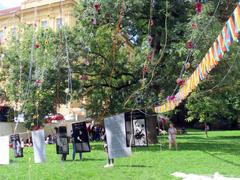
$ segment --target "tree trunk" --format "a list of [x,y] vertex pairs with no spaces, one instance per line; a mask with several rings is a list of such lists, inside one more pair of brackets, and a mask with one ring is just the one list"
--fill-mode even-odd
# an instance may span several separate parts
[[158,143],[157,134],[157,128],[156,130],[157,124],[157,116],[148,116],[147,115],[146,120],[147,134],[148,144],[154,144]]
[[206,139],[208,136],[208,129],[209,131],[207,123],[205,121],[204,123],[204,127]]
[[238,119],[237,124],[238,129],[240,129],[240,115],[238,115]]

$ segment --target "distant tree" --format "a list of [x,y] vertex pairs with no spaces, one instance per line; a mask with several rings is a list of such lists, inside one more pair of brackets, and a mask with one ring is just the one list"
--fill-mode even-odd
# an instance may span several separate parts
[[3,71],[5,75],[3,80],[6,82],[6,94],[10,101],[18,112],[14,115],[18,113],[24,113],[26,126],[28,128],[32,128],[36,126],[41,126],[43,123],[44,117],[50,113],[56,112],[56,106],[62,102],[66,102],[66,95],[65,90],[67,87],[68,72],[67,68],[68,68],[66,60],[65,44],[65,40],[63,36],[60,32],[54,32],[50,29],[40,29],[36,31],[33,27],[24,25],[19,27],[17,36],[11,37],[8,42],[4,51],[5,56],[3,60],[4,64],[3,67]]

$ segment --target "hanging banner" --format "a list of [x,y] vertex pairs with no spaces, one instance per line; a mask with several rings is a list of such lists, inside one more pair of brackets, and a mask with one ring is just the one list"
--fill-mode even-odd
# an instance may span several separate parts
[[32,136],[34,152],[34,159],[35,163],[42,163],[46,161],[46,150],[45,139],[44,130],[39,130],[37,131],[32,131]]
[[73,135],[74,141],[76,144],[76,152],[90,152],[91,150],[89,142],[89,138],[86,126],[86,123],[84,122],[79,122],[81,123],[76,123],[72,124]]
[[118,115],[110,117],[104,119],[104,123],[106,132],[107,143],[108,147],[108,154],[110,159],[118,158],[122,157],[126,157],[131,155],[131,148],[129,147],[127,147],[126,137],[125,122],[125,115],[123,114],[119,114],[121,115]]
[[133,122],[134,142],[135,146],[146,146],[147,144],[146,128],[146,126],[145,119],[137,119],[133,120]]
[[57,136],[56,146],[56,150],[57,154],[69,154],[69,147],[67,134],[67,130],[66,126],[59,126],[61,127],[56,128],[58,127],[55,128]]
[[23,157],[23,148],[21,147],[21,143],[19,134],[13,134],[15,135],[11,135],[10,138],[10,142],[12,143],[14,155],[15,158],[22,157]]
[[9,136],[4,136],[0,137],[0,164],[3,165],[8,165],[10,160],[9,159]]
[[201,62],[193,73],[190,77],[185,83],[185,84],[180,87],[179,91],[176,95],[177,98],[168,101],[160,106],[156,107],[154,109],[156,113],[164,113],[172,110],[180,104],[197,86],[200,82],[201,81],[207,78],[208,73],[216,66],[223,57],[225,53],[230,51],[230,47],[233,41],[239,42],[238,37],[239,39],[240,25],[240,5],[238,4],[233,13],[228,20],[224,26],[221,32],[216,39],[213,44],[209,49],[207,53]]
[[142,112],[137,110],[138,111],[134,111],[125,113],[126,132],[127,138],[127,146],[129,147],[131,142],[131,146],[139,147],[148,146],[147,131],[146,121],[146,117],[143,110]]

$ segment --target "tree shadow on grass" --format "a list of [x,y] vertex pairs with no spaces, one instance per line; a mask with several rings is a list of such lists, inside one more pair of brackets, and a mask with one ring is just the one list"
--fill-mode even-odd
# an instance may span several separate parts
[[210,137],[210,139],[219,140],[240,140],[240,136],[218,136],[214,137]]
[[18,163],[17,160],[13,159],[10,159],[9,162],[10,164],[17,163]]
[[190,136],[186,135],[184,136],[177,136],[177,141],[178,139],[183,140],[209,140],[203,136],[204,137],[194,136]]
[[82,162],[87,161],[103,161],[106,159],[100,158],[83,158],[82,160],[78,159],[72,160],[73,159],[68,159],[64,161],[59,160],[61,161],[59,162],[64,162],[62,163],[67,162],[65,163],[72,162],[80,162],[84,161]]
[[100,150],[104,151],[103,144],[91,144],[91,150]]
[[[226,142],[221,142],[214,140],[205,139],[203,140],[198,138],[194,140],[187,140],[184,142],[178,142],[178,151],[200,151],[207,152],[205,151],[212,152],[216,152],[228,154],[238,156],[240,153],[240,144],[229,141],[225,143]],[[154,145],[149,145],[149,147],[133,147],[132,150],[133,151],[137,152],[152,151],[152,152],[161,150],[160,144],[156,144]],[[165,148],[163,149],[167,151],[168,151],[168,143],[166,140],[163,144]]]
[[64,163],[67,162],[72,162],[74,160],[68,159],[67,159],[63,161],[61,160],[58,161]]
[[205,153],[213,157],[225,162],[232,165],[240,167],[240,163],[233,162],[229,160],[223,158],[213,153],[208,152],[206,151]]
[[105,161],[107,159],[101,158],[86,158],[81,161]]
[[133,165],[118,165],[115,167],[121,167],[134,168],[152,168],[153,166],[139,165],[135,165],[137,164]]
[[229,154],[234,155],[239,155],[240,153],[240,145],[232,143],[221,143],[214,141],[208,141],[204,142],[195,142],[197,143],[189,142],[179,143],[179,146],[178,151],[195,151],[212,152],[217,152]]
[[[191,135],[180,135],[182,136],[177,136],[178,148],[179,146],[178,151],[197,151],[210,152],[215,152],[224,153],[232,155],[237,155],[237,157],[240,153],[240,143],[236,143],[236,142],[239,138],[240,141],[240,136],[220,136],[205,138],[203,134],[203,137],[202,137]],[[150,151],[154,152],[161,151],[161,145],[159,144],[153,144],[155,145],[150,145],[147,147],[132,147],[132,151],[135,152],[145,152]],[[162,140],[162,142],[160,141],[164,146],[164,150],[168,151],[168,140],[167,136],[161,136],[159,140]],[[96,144],[91,144],[92,150],[99,150],[104,151],[103,149],[103,145],[100,143]],[[222,140],[223,142],[220,141]]]

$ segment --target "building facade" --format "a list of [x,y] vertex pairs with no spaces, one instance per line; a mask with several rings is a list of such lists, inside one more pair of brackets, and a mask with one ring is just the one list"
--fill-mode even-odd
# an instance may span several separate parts
[[0,43],[3,44],[7,41],[9,35],[17,33],[17,29],[20,24],[26,24],[40,28],[50,28],[56,30],[60,28],[64,25],[71,27],[75,25],[75,19],[73,15],[73,10],[77,0],[25,0],[21,5],[21,6],[8,9],[0,10]]
[[[74,8],[77,2],[76,0],[25,0],[20,6],[2,10],[0,10],[0,46],[4,46],[8,40],[8,37],[13,36],[11,35],[17,34],[18,28],[21,24],[27,24],[27,25],[45,29],[50,28],[56,31],[63,26],[73,27],[75,24],[74,12]],[[63,115],[72,114],[73,117],[72,120],[81,120],[85,117],[86,113],[78,106],[77,108],[73,109],[72,107],[62,108],[58,108],[58,113],[66,113]],[[5,117],[8,113],[2,110],[9,108],[9,103],[7,103],[5,99],[1,98],[0,101],[0,122],[7,120]],[[1,82],[0,86],[3,90],[5,86],[5,82]],[[67,105],[61,105],[60,107],[65,106]],[[1,62],[1,55],[0,57],[0,64]],[[2,119],[1,116],[5,116]]]

